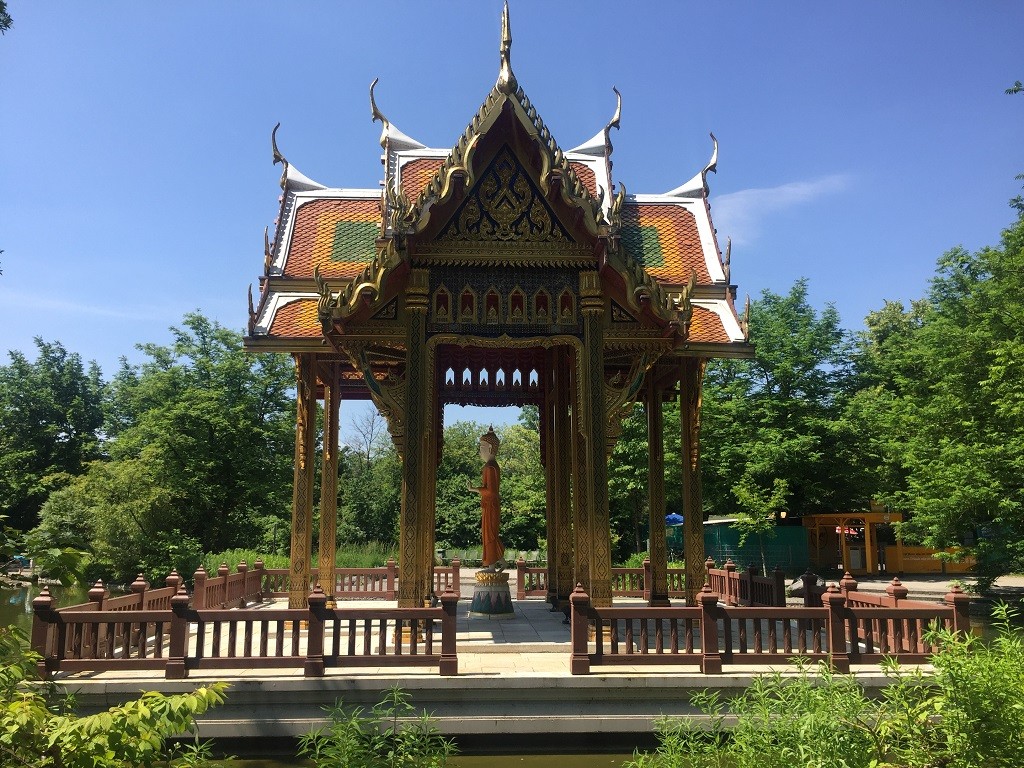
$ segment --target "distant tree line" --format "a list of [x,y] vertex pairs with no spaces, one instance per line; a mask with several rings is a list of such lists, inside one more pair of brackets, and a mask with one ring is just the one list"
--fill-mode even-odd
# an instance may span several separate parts
[[[874,498],[905,514],[904,537],[938,548],[957,546],[978,558],[978,571],[986,580],[1024,567],[1024,212],[995,246],[972,254],[959,247],[941,256],[927,294],[907,306],[889,301],[866,318],[863,332],[845,331],[834,307],[813,308],[803,279],[782,295],[767,291],[751,304],[749,320],[756,349],[755,359],[710,361],[704,384],[702,424],[704,514],[738,514],[756,527],[785,510],[788,518],[819,512],[865,509]],[[294,422],[294,370],[288,356],[245,354],[240,335],[198,314],[188,314],[168,345],[144,344],[142,364],[123,363],[111,379],[57,342],[37,340],[34,356],[13,350],[0,370],[0,514],[37,549],[76,549],[90,553],[90,574],[125,580],[141,569],[156,579],[173,566],[188,574],[204,553],[236,548],[286,554],[289,542]],[[375,414],[348,422],[339,456],[338,536],[341,543],[397,540],[401,464],[381,418]],[[535,549],[544,545],[546,504],[536,409],[528,409],[501,434],[503,538],[510,549]],[[486,425],[458,422],[446,426],[437,484],[437,544],[462,549],[479,543],[479,499],[464,488],[479,479],[478,440]],[[626,419],[608,471],[613,539],[618,560],[647,547],[647,417],[639,404]],[[680,512],[678,404],[665,404],[666,512]]]

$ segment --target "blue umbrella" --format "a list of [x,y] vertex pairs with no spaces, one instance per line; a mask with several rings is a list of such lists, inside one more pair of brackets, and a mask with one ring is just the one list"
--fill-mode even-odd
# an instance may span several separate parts
[[683,524],[684,520],[683,516],[675,513],[671,513],[666,515],[665,520],[666,526],[678,526]]

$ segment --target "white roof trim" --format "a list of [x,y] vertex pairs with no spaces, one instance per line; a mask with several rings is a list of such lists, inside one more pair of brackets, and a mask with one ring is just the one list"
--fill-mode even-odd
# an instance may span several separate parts
[[605,129],[601,129],[595,136],[570,150],[566,154],[576,153],[600,157],[604,157],[606,148],[605,139]]
[[713,312],[720,318],[726,333],[732,342],[740,342],[744,341],[744,334],[728,302],[723,299],[692,299],[693,306],[702,308]]
[[285,292],[275,293],[269,296],[254,326],[252,336],[267,336],[278,311],[283,307],[298,300],[307,299],[318,299],[317,293]]
[[297,191],[305,191],[326,189],[325,185],[319,183],[311,179],[301,172],[293,165],[289,163],[286,170],[286,189]]
[[392,123],[388,122],[387,127],[384,133],[389,142],[389,146],[394,147],[395,151],[400,151],[410,149],[424,149],[425,145],[412,138],[400,130]]

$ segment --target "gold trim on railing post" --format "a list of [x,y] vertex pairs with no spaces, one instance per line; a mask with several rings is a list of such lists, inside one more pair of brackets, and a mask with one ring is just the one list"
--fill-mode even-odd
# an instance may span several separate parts
[[172,614],[169,635],[168,660],[165,670],[165,679],[185,679],[188,673],[185,661],[188,633],[188,615],[189,597],[183,585],[179,585],[177,593],[171,598],[171,608]]
[[444,613],[442,620],[442,643],[439,673],[443,676],[453,676],[458,674],[458,668],[456,626],[456,620],[458,597],[450,587],[444,591],[440,597],[441,606]]
[[590,608],[590,599],[583,588],[579,582],[570,596],[570,613],[572,648],[570,662],[570,672],[574,675],[584,675],[590,673],[590,661],[588,651],[588,636]]

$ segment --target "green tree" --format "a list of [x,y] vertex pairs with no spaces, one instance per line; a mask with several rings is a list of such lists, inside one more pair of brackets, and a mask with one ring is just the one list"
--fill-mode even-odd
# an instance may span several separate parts
[[[267,538],[274,519],[288,520],[294,435],[293,368],[286,356],[245,354],[239,335],[196,313],[186,315],[170,346],[140,345],[148,359],[139,367],[123,364],[110,387],[106,425],[108,461],[94,462],[85,476],[69,487],[69,495],[56,501],[51,514],[87,515],[93,528],[92,549],[111,577],[131,579],[142,565],[151,579],[162,579],[172,565],[189,574],[205,548],[212,552],[260,544]],[[60,526],[45,518],[42,528],[51,532]]]
[[99,457],[100,446],[99,431],[103,422],[102,400],[103,385],[99,368],[94,362],[85,368],[79,355],[69,352],[58,342],[46,342],[36,337],[36,359],[32,362],[21,352],[9,351],[10,363],[0,367],[0,511],[8,515],[13,526],[24,531],[36,524],[41,506],[51,491],[67,485],[73,477],[82,473],[87,462]]
[[13,26],[13,22],[7,8],[7,4],[6,0],[0,0],[0,35],[5,34]]
[[744,488],[770,499],[777,480],[786,482],[788,510],[795,515],[862,507],[870,500],[872,476],[861,459],[854,426],[846,416],[846,409],[857,383],[848,336],[832,304],[817,312],[808,301],[806,280],[801,279],[783,296],[766,290],[751,306],[749,321],[757,353],[752,360],[714,360],[709,363],[704,386],[702,420],[702,460],[705,512],[732,514],[736,488]]
[[1024,397],[1020,386],[1024,371],[1024,215],[1003,234],[1001,247],[985,248],[973,254],[959,247],[941,257],[927,297],[906,310],[892,303],[870,317],[859,357],[869,384],[856,399],[857,414],[874,435],[871,448],[880,458],[879,487],[886,502],[909,515],[902,528],[907,537],[938,549],[959,545],[978,558],[978,572],[986,582],[1005,572],[1024,570],[1024,488],[1020,480],[1024,466]]
[[531,550],[538,548],[538,539],[546,535],[546,497],[544,468],[541,463],[539,429],[531,428],[522,422],[510,425],[501,430],[501,447],[498,459],[501,470],[501,538],[506,548]]

